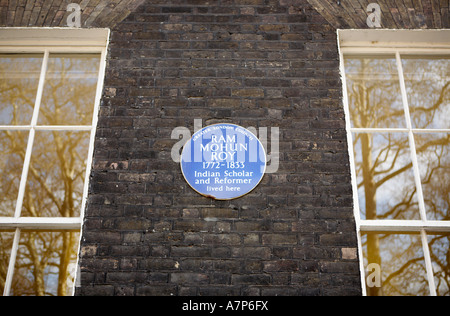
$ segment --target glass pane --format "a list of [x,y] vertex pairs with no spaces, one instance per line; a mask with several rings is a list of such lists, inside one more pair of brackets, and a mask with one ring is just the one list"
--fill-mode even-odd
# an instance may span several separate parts
[[406,127],[405,116],[402,101],[398,73],[395,56],[346,56],[345,61],[345,67],[348,99],[351,117],[352,127],[357,128],[402,128]]
[[411,159],[408,137],[406,133],[354,133],[354,147],[355,163],[358,186],[358,194],[361,213],[361,219],[420,219],[415,183]]
[[405,82],[413,128],[444,129],[450,128],[450,56],[402,56],[402,60]]
[[422,186],[425,205],[427,213],[427,219],[432,220],[450,220],[450,215],[449,211],[450,207],[450,135],[445,133],[435,133],[427,134],[415,134],[416,149]]
[[14,216],[19,187],[28,139],[28,132],[20,131],[0,131],[0,171],[1,175],[0,180],[0,217],[9,216]]
[[67,54],[51,54],[49,58],[46,78],[38,122],[39,125],[91,125],[93,112],[100,60],[100,55],[96,54],[79,54],[75,55]]
[[14,236],[14,232],[8,232],[0,231],[0,296],[4,296],[3,295],[5,284],[9,263],[10,257]]
[[24,198],[22,212],[22,216],[41,217],[75,217],[80,216],[80,212],[85,174],[87,154],[88,153],[90,132],[46,131],[37,131],[34,141]]
[[64,296],[72,294],[73,278],[72,270],[76,264],[79,236],[79,232],[22,232],[19,245],[11,291],[11,296]]
[[434,275],[434,279],[436,288],[436,292],[438,296],[450,296],[450,233],[442,234],[438,234],[434,235],[429,233],[427,235],[431,258]]
[[22,54],[0,54],[0,125],[30,125],[36,97],[43,57],[42,55]]
[[[430,292],[429,289],[425,264],[421,239],[420,235],[412,234],[387,234],[365,233],[362,237],[365,274],[367,286],[367,296],[408,296],[412,295],[423,296],[428,296]],[[379,277],[379,283],[377,284],[377,277]]]

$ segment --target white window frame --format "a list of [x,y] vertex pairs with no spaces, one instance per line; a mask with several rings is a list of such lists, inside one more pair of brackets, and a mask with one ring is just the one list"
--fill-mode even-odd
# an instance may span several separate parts
[[[44,55],[42,64],[33,115],[30,125],[0,125],[0,130],[20,130],[29,131],[29,135],[22,173],[20,180],[19,190],[14,217],[0,217],[0,229],[15,229],[14,238],[12,246],[3,296],[9,296],[13,277],[21,230],[25,229],[40,230],[58,230],[71,231],[76,230],[80,231],[80,239],[89,186],[89,178],[93,157],[95,135],[98,119],[98,115],[105,74],[107,51],[110,33],[109,29],[83,29],[61,28],[0,28],[0,53],[40,53]],[[90,131],[90,138],[83,191],[82,204],[79,217],[20,217],[33,144],[36,131],[51,131],[53,130]],[[41,125],[37,126],[37,122],[44,85],[49,55],[53,53],[95,53],[101,55],[98,76],[92,122],[91,125],[75,126],[47,126]]]
[[[338,30],[338,37],[340,61],[340,70],[343,87],[343,99],[346,122],[347,138],[353,191],[354,213],[356,223],[362,290],[363,295],[367,296],[363,253],[361,238],[362,232],[372,232],[387,233],[391,232],[408,233],[414,232],[420,234],[427,274],[430,296],[437,296],[427,237],[427,232],[450,232],[450,221],[433,221],[427,219],[414,140],[414,133],[437,133],[441,132],[450,133],[450,129],[418,129],[412,128],[411,120],[401,60],[401,54],[429,55],[442,54],[450,55],[450,30],[446,30]],[[419,201],[420,220],[361,220],[358,194],[357,179],[355,169],[355,160],[353,150],[353,136],[354,132],[375,133],[395,133],[402,132],[408,134],[411,151],[411,156],[414,172],[417,191],[417,197]],[[352,128],[348,99],[344,59],[345,54],[368,54],[386,54],[395,55],[399,77],[402,100],[404,108],[406,121],[406,128]]]

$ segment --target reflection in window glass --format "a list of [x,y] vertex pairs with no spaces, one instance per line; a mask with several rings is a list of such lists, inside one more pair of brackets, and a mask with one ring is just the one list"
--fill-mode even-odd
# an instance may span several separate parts
[[11,295],[18,296],[63,296],[71,294],[71,288],[73,281],[73,272],[76,262],[79,237],[79,233],[69,232],[22,232],[21,235],[15,268],[14,277],[11,290]]
[[450,233],[445,234],[428,234],[428,243],[430,250],[431,258],[434,274],[434,278],[436,290],[438,296],[450,296]]
[[444,129],[449,128],[450,106],[450,58],[442,56],[413,56],[403,55],[402,60],[405,82],[413,128]]
[[449,211],[450,207],[450,135],[445,133],[423,133],[421,134],[415,134],[414,139],[415,137],[417,155],[425,205],[427,213],[427,220],[450,220],[450,215]]
[[398,74],[395,56],[347,56],[345,60],[347,91],[352,127],[359,128],[402,128],[406,127],[404,111],[402,101]]
[[87,155],[89,146],[89,139],[90,132],[46,131],[37,131],[34,142],[29,169],[23,204],[22,216],[41,217],[75,217],[80,216],[80,212],[84,181]]
[[[0,175],[0,218],[8,217],[13,218],[18,205],[23,205],[18,216],[26,218],[37,231],[33,231],[7,226],[7,231],[0,231],[0,294],[17,296],[24,295],[71,295],[78,247],[79,232],[64,230],[42,231],[42,223],[31,218],[42,217],[80,217],[89,148],[93,125],[93,119],[101,57],[101,53],[52,53],[59,51],[59,47],[49,47],[48,49],[32,48],[42,51],[38,54],[0,54]],[[15,272],[7,277],[10,257],[18,259],[8,271]],[[19,244],[12,248],[15,230]],[[46,69],[45,75],[41,69]]]
[[364,233],[362,239],[364,262],[366,276],[371,276],[372,271],[367,271],[368,265],[372,263],[378,264],[380,268],[380,287],[375,286],[367,287],[367,294],[370,296],[427,296],[430,294],[429,290],[426,270],[421,239],[420,234],[388,234]]
[[0,131],[0,171],[8,171],[6,172],[2,172],[0,179],[0,217],[9,216],[14,216],[19,186],[28,138],[28,131]]
[[92,121],[92,116],[96,90],[100,57],[96,54],[73,55],[67,54],[50,54],[49,58],[45,85],[41,103],[38,125],[90,125]]
[[[361,231],[366,277],[372,276],[374,267],[379,266],[381,270],[381,285],[373,287],[372,280],[366,280],[367,295],[427,295],[435,293],[440,296],[449,295],[450,273],[450,248],[447,222],[450,218],[450,144],[450,55],[433,55],[431,50],[422,56],[407,54],[392,48],[392,54],[345,54],[344,63],[345,68],[349,118],[351,123],[350,133],[353,141],[354,161],[352,167],[356,180],[361,220],[380,220],[370,223],[378,232],[365,232],[364,222],[357,221]],[[399,232],[409,225],[411,220],[436,221],[432,224],[438,226],[438,235],[411,225],[412,233],[386,233],[392,231],[392,225],[397,226]],[[421,233],[428,238],[429,255],[424,256]],[[435,275],[433,280],[427,280],[427,275]],[[430,288],[433,282],[436,288]]]
[[0,54],[0,125],[30,125],[35,102],[42,63],[43,55],[23,54]]
[[10,257],[14,236],[13,232],[0,231],[0,296],[2,296],[4,291],[6,278],[7,274]]
[[353,133],[354,149],[358,189],[358,193],[362,219],[420,219],[417,197],[408,138],[407,133]]

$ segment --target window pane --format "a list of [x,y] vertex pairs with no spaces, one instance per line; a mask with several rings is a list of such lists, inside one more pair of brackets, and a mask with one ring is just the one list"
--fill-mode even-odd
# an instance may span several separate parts
[[426,296],[430,295],[425,264],[421,239],[419,234],[387,234],[365,233],[362,237],[366,282],[368,278],[371,282],[377,277],[376,272],[373,266],[369,269],[369,264],[375,264],[379,265],[380,277],[380,287],[377,287],[375,281],[371,284],[367,281],[367,296],[407,296],[411,295]]
[[85,132],[37,131],[35,137],[28,175],[22,211],[22,216],[41,217],[75,217],[80,216],[80,212],[85,174],[86,162],[89,145],[89,140],[90,132]]
[[402,102],[401,93],[395,56],[346,56],[345,61],[345,67],[349,107],[351,116],[352,127],[357,128],[402,128],[406,127],[404,110]]
[[442,234],[432,234],[428,233],[427,235],[431,258],[437,295],[440,296],[450,296],[450,233]]
[[39,115],[38,124],[43,125],[91,125],[96,92],[100,55],[96,54],[79,54],[75,55],[67,54],[51,54],[49,57],[46,79]]
[[405,82],[413,128],[436,128],[445,129],[450,128],[450,56],[402,56],[402,60]]
[[0,125],[30,125],[35,103],[43,57],[42,55],[20,54],[0,54]]
[[9,263],[12,246],[14,237],[14,233],[10,232],[0,231],[0,296],[4,296],[3,295],[5,284]]
[[7,216],[14,216],[16,203],[23,165],[28,139],[28,132],[20,131],[0,131],[0,182],[0,217]]
[[432,220],[450,220],[450,215],[449,211],[450,207],[450,135],[445,133],[432,133],[430,134],[415,134],[416,148],[423,193],[427,214],[427,219]]
[[354,149],[359,201],[361,213],[361,219],[420,219],[415,183],[411,159],[408,137],[406,133],[354,133]]
[[71,271],[76,263],[78,245],[79,241],[79,233],[71,232],[22,232],[19,245],[11,291],[11,296],[60,296],[71,295],[72,278]]

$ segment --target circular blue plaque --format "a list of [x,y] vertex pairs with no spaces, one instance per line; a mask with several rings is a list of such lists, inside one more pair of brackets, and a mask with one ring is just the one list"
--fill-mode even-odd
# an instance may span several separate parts
[[205,127],[194,134],[190,140],[184,146],[181,157],[181,169],[184,177],[190,186],[201,195],[219,200],[231,200],[242,196],[253,190],[260,182],[264,175],[266,167],[266,154],[263,145],[255,135],[245,128],[232,124],[216,124]]

